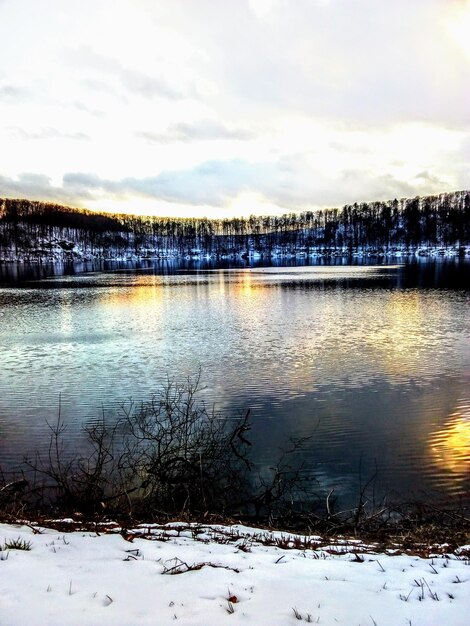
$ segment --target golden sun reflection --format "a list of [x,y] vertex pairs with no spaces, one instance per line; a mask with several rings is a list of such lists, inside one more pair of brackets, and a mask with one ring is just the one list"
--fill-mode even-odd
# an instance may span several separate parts
[[[258,279],[260,278],[249,269],[242,270],[233,272],[232,276],[230,281],[230,272],[228,275],[229,279],[228,288],[233,291],[237,299],[241,305],[245,304],[251,307],[252,305],[251,299],[252,300],[264,300],[266,296],[265,284]],[[222,277],[225,283],[224,290],[227,286],[227,274],[222,274]],[[248,302],[243,303],[243,301],[251,300]]]
[[430,440],[430,450],[434,463],[443,469],[454,473],[463,474],[470,472],[470,414],[464,415],[457,413],[450,417],[448,423],[440,430],[433,434]]
[[392,294],[383,302],[381,315],[377,317],[377,322],[366,340],[370,347],[379,355],[385,369],[392,374],[411,374],[419,364],[419,353],[426,341],[425,322],[426,308],[419,294],[397,292]]
[[251,297],[254,295],[253,288],[253,277],[251,271],[243,271],[240,276],[240,283],[237,290],[239,294],[245,297]]
[[422,300],[418,294],[402,293],[398,293],[391,296],[387,309],[389,325],[388,336],[387,338],[390,343],[388,347],[399,353],[408,353],[415,348],[421,337],[425,311]]
[[119,288],[110,290],[103,294],[102,302],[107,306],[117,307],[125,305],[131,305],[137,308],[146,308],[150,307],[154,308],[159,305],[162,297],[162,282],[161,277],[157,276],[152,277],[146,276],[138,278],[133,286],[125,289]]

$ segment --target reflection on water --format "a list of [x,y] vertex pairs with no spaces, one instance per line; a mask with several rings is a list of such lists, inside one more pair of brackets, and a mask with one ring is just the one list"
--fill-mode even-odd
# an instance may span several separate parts
[[430,451],[433,462],[441,469],[452,473],[455,477],[457,481],[470,474],[470,411],[468,406],[461,411],[458,410],[448,417],[443,428],[432,434],[429,443]]
[[[446,309],[446,300],[441,301],[439,307],[428,306],[430,302],[419,290],[413,291],[397,291],[382,299],[382,313],[376,317],[375,322],[366,335],[365,340],[373,353],[390,375],[399,380],[418,374],[424,365],[424,375],[428,369],[428,364],[423,362],[424,352],[432,350],[434,343],[439,350],[439,335],[442,322],[449,313]],[[432,326],[435,326],[436,343],[433,336]]]
[[27,452],[45,444],[45,419],[55,419],[60,393],[63,413],[70,423],[68,434],[72,446],[79,441],[81,424],[97,419],[103,410],[111,420],[123,401],[147,399],[169,373],[179,380],[202,369],[203,398],[231,415],[250,406],[254,422],[253,435],[259,465],[269,465],[292,435],[314,435],[304,455],[324,487],[335,486],[338,493],[350,495],[356,491],[359,465],[366,477],[377,459],[382,487],[405,493],[436,488],[448,495],[465,495],[469,488],[469,425],[470,321],[468,264],[448,262],[406,266],[373,265],[300,267],[182,268],[170,265],[130,267],[86,273],[22,269],[10,285],[0,288],[0,465],[12,465]]

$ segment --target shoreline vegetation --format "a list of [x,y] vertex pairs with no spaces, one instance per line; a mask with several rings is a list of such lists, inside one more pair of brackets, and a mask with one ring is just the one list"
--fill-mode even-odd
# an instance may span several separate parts
[[292,213],[279,216],[251,216],[247,218],[208,219],[204,218],[173,218],[97,213],[49,203],[19,199],[0,199],[0,263],[38,263],[107,260],[111,261],[156,260],[228,260],[341,258],[462,257],[470,257],[470,190],[433,196],[347,205],[342,208]]
[[184,523],[246,524],[271,531],[280,530],[306,534],[319,534],[331,541],[346,536],[374,542],[382,549],[393,546],[422,553],[439,550],[439,544],[451,553],[470,541],[470,518],[467,502],[455,500],[442,505],[428,495],[405,498],[390,494],[377,496],[377,472],[361,480],[352,506],[345,507],[332,490],[320,486],[315,477],[315,468],[308,470],[302,460],[302,451],[309,439],[291,439],[270,468],[259,468],[251,458],[250,411],[245,411],[235,418],[227,418],[199,400],[199,376],[182,383],[169,379],[147,402],[122,408],[122,416],[112,423],[104,420],[85,427],[86,447],[76,452],[67,445],[67,426],[59,414],[56,422],[50,424],[50,441],[45,451],[25,458],[19,470],[0,474],[0,522],[51,525],[59,530],[94,530],[100,525],[131,527],[144,523]]

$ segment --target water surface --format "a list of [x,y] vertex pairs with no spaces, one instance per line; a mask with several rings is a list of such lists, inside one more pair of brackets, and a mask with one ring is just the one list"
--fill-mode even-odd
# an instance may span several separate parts
[[47,438],[46,420],[56,420],[60,395],[62,414],[69,423],[68,438],[72,445],[79,445],[82,425],[98,419],[103,410],[108,419],[115,419],[122,402],[146,400],[168,375],[180,380],[201,370],[202,398],[231,416],[243,409],[251,408],[256,458],[261,467],[271,465],[291,436],[311,436],[303,456],[318,479],[319,490],[333,488],[346,501],[355,498],[360,480],[367,480],[377,463],[379,492],[392,491],[408,496],[424,490],[445,498],[468,497],[470,482],[470,346],[469,265],[463,261],[429,262],[407,265],[327,265],[288,267],[216,268],[210,265],[200,269],[145,265],[75,274],[73,269],[36,267],[4,270],[0,293],[0,465],[11,469],[23,455],[45,446]]

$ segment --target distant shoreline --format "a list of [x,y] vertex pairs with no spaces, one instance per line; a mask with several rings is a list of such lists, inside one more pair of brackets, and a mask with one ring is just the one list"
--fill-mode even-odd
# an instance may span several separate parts
[[0,264],[37,264],[91,262],[104,261],[108,262],[165,261],[228,261],[289,260],[344,259],[381,258],[379,259],[470,258],[470,245],[456,246],[421,246],[417,247],[395,246],[389,249],[378,249],[374,247],[351,250],[324,247],[295,250],[287,250],[281,249],[261,251],[253,250],[237,254],[209,254],[198,250],[188,254],[181,253],[176,250],[147,250],[141,254],[132,253],[122,254],[115,250],[109,250],[105,253],[91,254],[72,242],[65,251],[57,242],[53,242],[49,250],[22,251],[15,254],[12,250],[8,257],[4,254],[0,259]]

